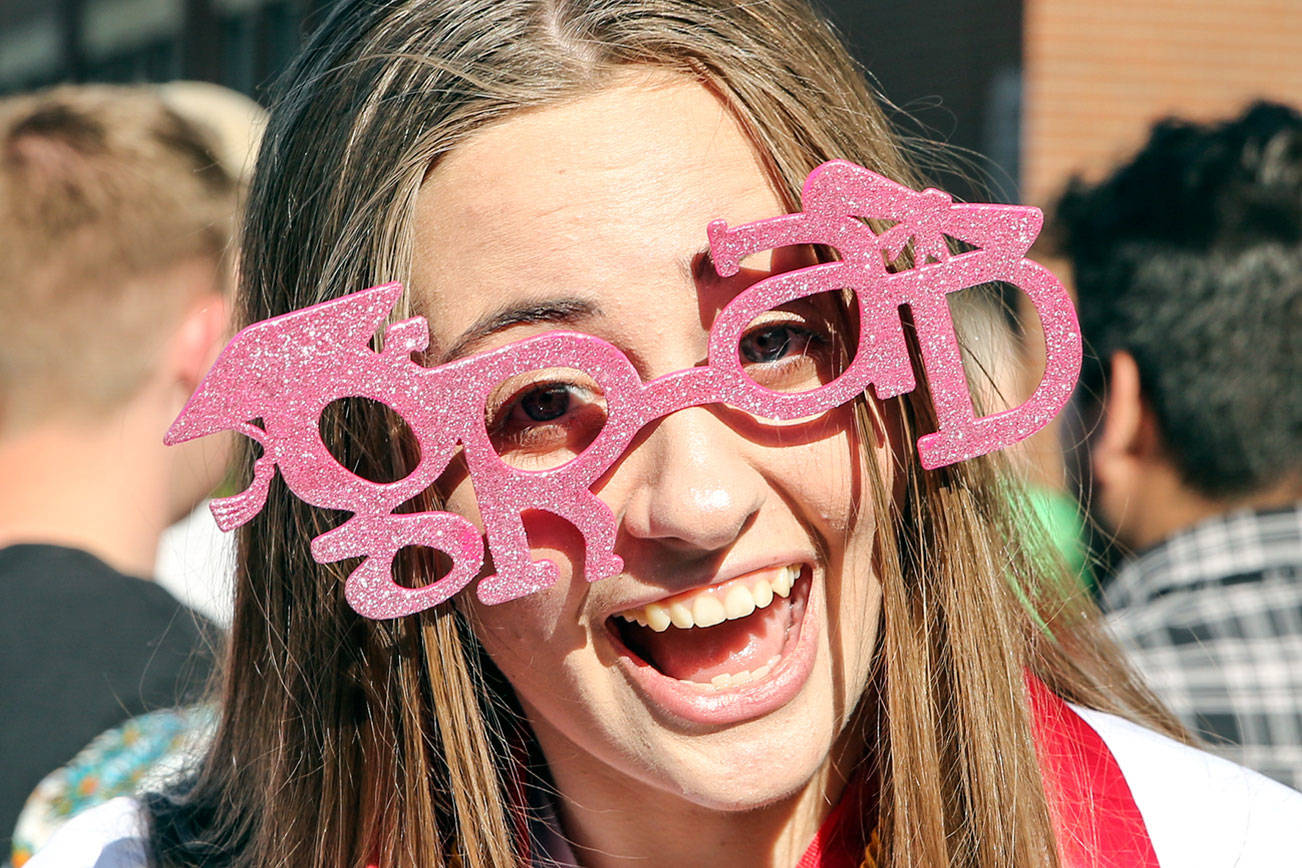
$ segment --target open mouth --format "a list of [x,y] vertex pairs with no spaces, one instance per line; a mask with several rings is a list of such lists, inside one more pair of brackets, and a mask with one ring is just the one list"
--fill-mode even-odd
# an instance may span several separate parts
[[779,665],[797,637],[809,594],[809,570],[802,564],[788,564],[755,571],[718,584],[686,592],[612,615],[607,620],[608,627],[631,656],[667,677],[716,692],[762,682]]

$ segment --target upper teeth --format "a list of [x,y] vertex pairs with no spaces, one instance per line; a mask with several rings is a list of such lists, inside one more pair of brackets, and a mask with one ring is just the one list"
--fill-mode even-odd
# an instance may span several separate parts
[[672,626],[682,629],[714,626],[726,620],[742,618],[771,604],[775,596],[786,598],[801,572],[800,565],[792,564],[773,570],[768,570],[718,585],[699,589],[618,613],[620,617],[661,632]]

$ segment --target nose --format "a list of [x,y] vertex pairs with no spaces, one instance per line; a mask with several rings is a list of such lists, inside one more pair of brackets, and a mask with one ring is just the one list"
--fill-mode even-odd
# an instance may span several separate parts
[[634,452],[637,459],[630,468],[626,460],[624,470],[635,477],[623,513],[623,530],[636,539],[662,543],[683,553],[708,553],[726,548],[748,528],[764,501],[765,483],[761,473],[745,459],[743,438],[705,407],[690,407],[663,418]]

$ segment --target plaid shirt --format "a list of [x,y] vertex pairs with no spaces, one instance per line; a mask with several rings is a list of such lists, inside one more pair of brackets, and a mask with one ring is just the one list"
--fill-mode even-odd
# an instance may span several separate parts
[[1263,512],[1241,511],[1214,518],[1179,533],[1124,565],[1102,594],[1109,628],[1154,690],[1186,725],[1207,739],[1214,752],[1302,790],[1302,504]]

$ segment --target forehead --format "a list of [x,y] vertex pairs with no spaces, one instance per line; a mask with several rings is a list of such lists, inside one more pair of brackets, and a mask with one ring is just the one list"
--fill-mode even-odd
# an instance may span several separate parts
[[690,264],[694,254],[706,246],[706,225],[719,217],[733,225],[780,214],[783,210],[750,143],[722,102],[700,83],[674,75],[638,73],[593,94],[561,105],[519,114],[480,132],[440,162],[423,185],[417,202],[412,286],[428,308],[436,345],[443,345],[487,312],[514,302],[564,296],[590,298],[605,312],[635,309],[644,296],[692,290]]

